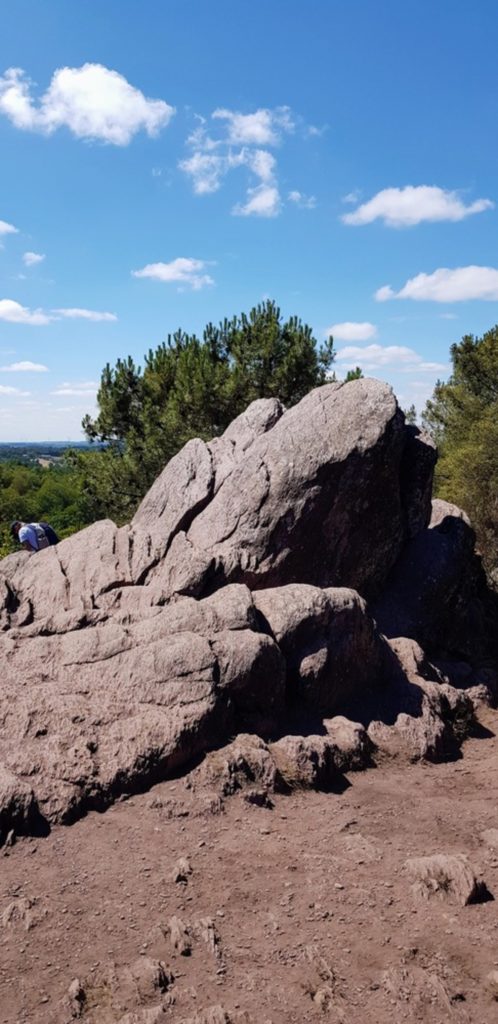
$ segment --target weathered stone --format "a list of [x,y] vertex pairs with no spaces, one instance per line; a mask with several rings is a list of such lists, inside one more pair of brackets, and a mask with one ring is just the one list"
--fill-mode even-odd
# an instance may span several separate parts
[[391,677],[377,702],[372,701],[372,717],[368,725],[368,735],[376,746],[390,754],[404,753],[410,760],[424,759],[431,761],[439,761],[454,755],[459,742],[468,735],[474,723],[474,711],[472,702],[465,693],[438,681],[438,673],[426,658],[423,651],[416,642],[406,638],[398,638],[388,643],[395,657],[391,663]]
[[466,514],[455,506],[435,499],[429,528],[418,533],[404,549],[393,570],[382,595],[374,604],[373,613],[380,630],[388,637],[411,637],[431,651],[442,649],[464,658],[472,651],[489,648],[496,639],[492,624],[498,613],[498,604],[486,588],[481,566],[474,553],[475,538]]
[[334,713],[343,702],[362,692],[366,684],[374,686],[381,672],[383,661],[383,650],[373,622],[367,613],[365,603],[356,592],[345,588],[329,588],[324,590],[304,584],[291,584],[281,587],[255,591],[253,595],[254,604],[262,617],[261,627],[270,630],[286,658],[288,687],[292,697],[305,700],[314,708],[328,714]]
[[338,715],[333,718],[324,720],[323,725],[333,746],[333,758],[336,769],[341,772],[361,770],[372,763],[372,758],[375,748],[364,726],[360,723],[351,721],[343,716]]
[[215,634],[210,644],[216,656],[220,674],[220,691],[224,692],[233,707],[236,719],[241,728],[266,732],[275,727],[284,711],[285,703],[285,660],[279,647],[270,637],[247,630],[240,631],[229,630]]
[[241,733],[231,744],[208,754],[200,766],[189,775],[188,782],[195,788],[206,786],[214,789],[223,796],[229,796],[249,785],[257,783],[268,793],[282,788],[281,780],[269,747],[257,736]]
[[215,476],[214,491],[218,491],[222,484],[245,455],[257,437],[267,433],[278,421],[285,411],[278,399],[274,398],[258,399],[251,403],[246,410],[233,421],[221,437],[213,439],[208,445],[212,458]]
[[211,495],[214,482],[214,475],[211,455],[206,444],[199,439],[193,439],[168,463],[143,500],[132,521],[133,549],[132,563],[134,581],[138,583],[144,579],[150,570],[166,553],[175,534],[187,527],[198,511],[204,507]]
[[483,886],[477,879],[467,857],[462,854],[438,854],[430,856],[413,858],[406,862],[406,869],[413,882],[414,893],[426,899],[436,895],[442,898],[452,898],[462,906],[478,901],[482,894]]
[[350,585],[365,593],[380,587],[402,546],[403,530],[399,480],[399,469],[404,443],[404,425],[391,390],[381,382],[357,380],[347,385],[333,383],[315,390],[282,416],[271,430],[256,439],[203,511],[195,519],[186,535],[195,548],[215,558],[218,581],[244,581],[253,589],[297,581],[322,585]]
[[[117,527],[107,519],[33,556],[21,551],[0,564],[0,720],[2,724],[2,763],[0,767],[0,840],[10,833],[41,831],[165,778],[207,753],[198,773],[218,775],[218,793],[249,787],[264,795],[284,784],[271,749],[257,737],[239,737],[230,748],[218,749],[243,729],[273,737],[292,732],[274,747],[306,785],[332,785],[338,774],[368,763],[374,742],[389,752],[435,759],[452,755],[472,725],[473,705],[497,686],[490,652],[498,637],[498,596],[487,590],[467,519],[460,510],[436,500],[427,526],[434,453],[432,443],[416,429],[407,427],[389,386],[364,379],[319,387],[286,413],[276,399],[257,400],[218,439],[190,441],[166,467],[138,509],[131,526]],[[372,598],[378,629],[364,602]],[[463,673],[444,665],[465,661]]]

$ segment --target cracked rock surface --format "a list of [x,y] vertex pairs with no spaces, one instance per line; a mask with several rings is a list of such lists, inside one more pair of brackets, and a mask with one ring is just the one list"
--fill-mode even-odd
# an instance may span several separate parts
[[41,833],[169,777],[244,733],[260,739],[278,777],[280,762],[290,763],[301,785],[330,786],[347,766],[353,727],[360,731],[368,760],[383,752],[436,760],[454,755],[474,723],[474,700],[494,699],[498,611],[475,553],[473,532],[463,511],[431,497],[435,450],[429,439],[406,423],[390,387],[376,380],[361,380],[319,387],[287,412],[275,399],[256,401],[218,439],[190,441],[165,467],[127,527],[103,521],[34,556],[21,552],[0,562],[0,842],[11,832]]

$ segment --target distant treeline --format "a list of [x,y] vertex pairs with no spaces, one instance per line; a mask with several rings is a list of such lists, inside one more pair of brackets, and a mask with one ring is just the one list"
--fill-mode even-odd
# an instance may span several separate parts
[[62,460],[66,450],[76,448],[80,450],[90,449],[91,445],[87,442],[0,442],[0,462],[11,461],[24,465],[33,465],[38,463],[40,459],[56,462]]

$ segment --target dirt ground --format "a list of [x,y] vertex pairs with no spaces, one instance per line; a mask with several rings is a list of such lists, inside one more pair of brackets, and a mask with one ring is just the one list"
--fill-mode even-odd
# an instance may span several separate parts
[[[22,839],[0,853],[0,1021],[4,1024],[62,1024],[78,1017],[89,1023],[157,1024],[301,1024],[323,1020],[345,1024],[396,1024],[403,1022],[497,1024],[498,1006],[488,976],[498,964],[498,712],[486,710],[483,719],[483,738],[467,740],[461,760],[441,765],[390,763],[349,776],[342,793],[299,792],[274,798],[274,809],[251,805],[240,794],[224,801],[224,809],[187,789],[183,779],[168,782],[69,827],[54,829],[46,839]],[[426,899],[415,893],[405,867],[406,858],[435,854],[466,853],[477,877],[484,880],[490,895],[486,901],[462,907],[449,890]]]

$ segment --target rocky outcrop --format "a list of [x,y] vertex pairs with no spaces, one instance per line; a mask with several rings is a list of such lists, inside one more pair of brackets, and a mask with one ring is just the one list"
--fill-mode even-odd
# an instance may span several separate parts
[[[341,773],[366,764],[378,750],[434,759],[452,755],[473,722],[472,696],[487,690],[498,620],[496,597],[488,593],[475,551],[472,529],[461,510],[431,499],[435,446],[415,428],[408,427],[389,387],[375,380],[325,384],[287,412],[275,399],[257,401],[214,441],[192,440],[169,462],[143,501],[129,527],[103,521],[34,556],[21,552],[0,562],[0,839],[10,831],[38,831],[54,822],[69,822],[90,807],[104,807],[119,796],[147,787],[233,739],[236,746],[221,756],[228,787],[240,788],[243,775],[260,786],[269,772],[277,789],[284,763],[299,784],[333,786]],[[240,750],[240,733],[253,736]]]

